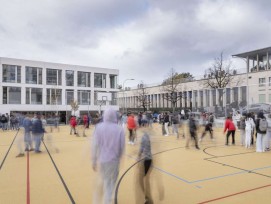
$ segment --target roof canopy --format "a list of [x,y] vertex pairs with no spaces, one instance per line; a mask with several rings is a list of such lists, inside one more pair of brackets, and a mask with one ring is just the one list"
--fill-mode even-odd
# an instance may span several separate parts
[[271,53],[271,47],[267,47],[267,48],[260,49],[247,52],[238,54],[232,55],[234,57],[247,58],[247,57],[252,60],[257,60],[257,55],[259,56],[259,60],[262,61],[263,57],[267,55],[268,52],[270,57]]

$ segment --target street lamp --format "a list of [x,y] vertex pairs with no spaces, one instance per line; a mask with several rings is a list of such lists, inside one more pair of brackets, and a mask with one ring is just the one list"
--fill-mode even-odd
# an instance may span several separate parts
[[136,80],[134,79],[125,79],[123,83],[123,87],[122,85],[123,91],[123,113],[126,109],[126,104],[125,91],[125,87],[124,86],[126,81],[131,80]]

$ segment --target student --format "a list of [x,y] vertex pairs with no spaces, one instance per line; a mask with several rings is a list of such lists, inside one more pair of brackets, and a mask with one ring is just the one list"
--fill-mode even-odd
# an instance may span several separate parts
[[168,130],[169,122],[169,116],[167,112],[165,112],[164,119],[164,125],[166,133],[165,137],[166,136],[169,136],[169,128]]
[[256,152],[264,152],[265,150],[266,135],[267,131],[268,125],[266,118],[264,116],[263,112],[259,112],[258,115],[256,122],[257,141],[256,142]]
[[93,170],[98,172],[99,175],[97,179],[100,181],[96,187],[96,191],[93,198],[93,204],[101,204],[103,199],[98,196],[101,190],[104,194],[104,203],[108,204],[112,203],[112,194],[118,177],[119,171],[120,160],[122,156],[124,151],[125,141],[125,136],[124,131],[122,127],[118,125],[117,112],[111,108],[109,108],[104,111],[103,117],[103,121],[97,124],[93,135],[92,146],[92,166]]
[[153,202],[150,189],[150,176],[152,169],[152,160],[151,145],[150,138],[149,134],[145,131],[142,137],[139,150],[138,156],[138,160],[142,160],[142,163],[138,165],[142,165],[144,167],[139,169],[144,172],[139,172],[140,176],[138,181],[140,185],[140,189],[144,192],[145,198],[145,203],[147,203],[152,204]]
[[76,135],[77,135],[76,128],[77,124],[76,117],[75,116],[71,116],[70,123],[70,128],[71,126],[70,133],[71,136],[72,132]]
[[[246,137],[245,142],[245,146],[246,148],[250,148],[251,143],[251,139],[253,136],[253,130],[255,126],[255,124],[252,118],[250,113],[249,113],[246,118],[245,121],[245,133],[246,131],[245,135],[246,133],[245,139]],[[240,122],[241,124],[241,121]]]
[[[199,150],[200,149],[198,145],[197,134],[197,128],[198,130],[197,126],[196,121],[193,114],[192,116],[191,114],[189,121],[189,129],[191,138],[194,139],[195,143],[196,150],[197,149]],[[189,148],[189,140],[191,139],[187,138],[186,148]]]
[[203,132],[201,137],[199,141],[202,141],[203,137],[205,136],[208,131],[210,135],[210,137],[213,141],[214,140],[213,135],[212,122],[211,124],[210,122],[206,124],[204,130],[204,132]]
[[240,129],[239,127],[240,131],[240,140],[241,146],[245,146],[246,136],[246,130],[245,132],[246,124],[246,117],[247,117],[245,113],[240,119]]
[[36,153],[40,153],[41,152],[40,149],[41,139],[42,139],[45,132],[45,131],[42,124],[41,118],[41,114],[39,113],[36,114],[36,118],[37,119],[33,120],[32,127],[32,133],[35,143],[35,151]]
[[226,138],[226,142],[225,145],[229,145],[229,136],[232,135],[232,145],[235,145],[235,134],[236,128],[232,120],[232,117],[230,116],[228,116],[225,122],[224,133],[224,135],[227,130]]
[[127,122],[127,126],[129,133],[129,140],[128,144],[134,145],[136,143],[134,143],[136,131],[137,125],[136,126],[136,121],[133,114],[130,114],[128,117]]

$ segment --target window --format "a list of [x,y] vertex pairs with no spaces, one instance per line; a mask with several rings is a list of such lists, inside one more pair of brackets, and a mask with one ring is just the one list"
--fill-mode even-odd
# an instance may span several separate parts
[[26,66],[26,83],[29,84],[42,84],[42,68],[34,67],[30,67]]
[[66,70],[66,86],[74,86],[74,71],[70,70]]
[[69,105],[70,105],[73,100],[74,102],[74,91],[72,90],[66,90],[66,104]]
[[26,104],[42,104],[42,89],[40,88],[26,88]]
[[3,69],[2,74],[3,75],[2,80],[3,82],[14,83],[21,83],[21,66],[13,65],[8,65],[4,64],[2,65]]
[[110,88],[114,88],[115,90],[117,87],[117,75],[111,75],[109,76],[110,82]]
[[110,105],[117,105],[117,97],[118,93],[116,92],[112,92],[112,101],[110,101]]
[[90,93],[92,92],[88,91],[79,90],[77,95],[78,99],[77,100],[79,105],[90,105],[90,98],[91,94]]
[[264,87],[266,82],[265,78],[259,78],[259,87]]
[[19,87],[3,87],[3,104],[21,104],[21,88]]
[[271,103],[271,94],[269,94],[269,103]]
[[47,89],[47,98],[46,102],[47,101],[46,103],[49,105],[61,105],[62,103],[62,90],[60,89]]
[[106,88],[106,74],[95,73],[94,76],[94,87],[97,88]]
[[271,86],[271,77],[269,77],[269,86]]
[[46,84],[49,85],[62,85],[62,70],[54,69],[47,68],[46,73]]
[[266,101],[266,95],[264,94],[259,94],[259,103],[265,103]]
[[77,80],[78,82],[78,86],[81,87],[90,87],[90,77],[91,73],[89,72],[78,72]]

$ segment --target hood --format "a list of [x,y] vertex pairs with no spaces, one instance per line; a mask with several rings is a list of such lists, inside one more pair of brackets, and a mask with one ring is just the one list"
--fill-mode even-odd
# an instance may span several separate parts
[[109,107],[109,108],[106,109],[103,114],[103,121],[106,122],[110,122],[117,123],[117,114],[116,110],[113,110],[115,109]]

